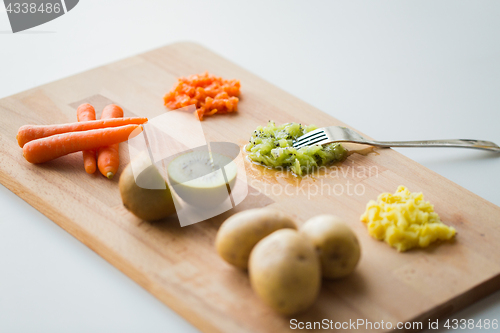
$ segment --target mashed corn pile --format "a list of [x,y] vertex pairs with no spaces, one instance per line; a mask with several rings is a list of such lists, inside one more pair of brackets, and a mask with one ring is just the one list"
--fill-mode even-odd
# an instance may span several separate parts
[[367,205],[365,213],[361,217],[361,221],[367,224],[369,234],[376,239],[383,240],[390,245],[400,251],[405,251],[415,247],[426,247],[431,243],[437,240],[449,240],[456,234],[456,230],[442,223],[437,213],[434,212],[434,207],[428,201],[424,201],[423,193],[411,193],[405,186],[399,186],[397,190],[394,194],[388,193],[383,193],[379,195],[377,201],[371,200]]

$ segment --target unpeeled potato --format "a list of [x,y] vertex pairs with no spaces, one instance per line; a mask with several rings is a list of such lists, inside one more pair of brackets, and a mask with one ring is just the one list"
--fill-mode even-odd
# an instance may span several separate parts
[[[125,208],[138,217],[147,221],[153,221],[165,218],[170,215],[174,214],[176,211],[172,195],[165,181],[152,163],[147,153],[143,153],[130,162],[121,175],[119,181],[119,188],[123,204]],[[142,187],[137,184],[138,182]]]
[[243,211],[235,214],[226,220],[221,226],[216,237],[216,248],[220,256],[229,263],[235,266],[247,270],[250,253],[255,245],[262,239],[278,229],[289,228],[296,229],[296,223],[291,217],[278,210],[270,208],[259,208]]
[[361,252],[359,243],[355,234],[349,226],[336,217],[331,215],[320,215],[310,219],[300,228],[300,232],[309,238],[317,251],[321,264],[321,268],[323,277],[332,279],[345,277],[353,271],[359,261]]
[[283,229],[274,232],[260,241],[251,252],[249,263],[249,271],[251,286],[260,298],[273,309],[284,315],[292,315],[302,312],[310,307],[318,296],[321,284],[321,276],[320,263],[313,246],[305,236],[292,229]]

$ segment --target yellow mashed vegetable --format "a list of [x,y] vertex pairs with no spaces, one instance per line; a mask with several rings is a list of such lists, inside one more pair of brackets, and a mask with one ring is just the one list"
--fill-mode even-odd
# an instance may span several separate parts
[[442,223],[437,213],[434,212],[434,207],[427,201],[425,201],[422,193],[411,193],[405,186],[399,186],[397,190],[394,194],[388,193],[383,193],[378,196],[377,201],[372,200],[368,202],[365,213],[361,217],[361,221],[367,224],[369,234],[376,239],[383,240],[390,245],[400,251],[405,251],[415,247],[426,247],[431,243],[437,240],[448,240],[454,237],[456,230]]

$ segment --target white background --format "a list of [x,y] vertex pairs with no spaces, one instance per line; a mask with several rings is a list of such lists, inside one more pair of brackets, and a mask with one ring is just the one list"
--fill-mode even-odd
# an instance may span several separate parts
[[[4,8],[0,13],[0,97],[6,96],[177,41],[185,40],[198,42],[289,92],[373,137],[382,140],[399,140],[453,138],[475,138],[500,142],[500,1],[256,1],[114,1],[82,0],[72,11],[53,21],[25,32],[12,35]],[[93,252],[8,190],[0,185],[0,332],[193,332],[197,330]],[[402,153],[499,206],[500,156],[478,150],[437,149],[399,149]],[[491,296],[455,315],[456,318],[500,318],[500,292]]]

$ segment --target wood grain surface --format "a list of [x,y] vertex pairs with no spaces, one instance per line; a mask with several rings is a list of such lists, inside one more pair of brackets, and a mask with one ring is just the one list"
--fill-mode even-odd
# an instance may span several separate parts
[[[214,238],[220,224],[229,216],[240,210],[268,205],[287,212],[301,222],[317,214],[328,213],[340,216],[354,229],[362,244],[362,258],[355,272],[343,280],[324,283],[318,300],[310,310],[295,317],[299,321],[320,321],[324,319],[341,322],[362,319],[374,322],[387,321],[394,323],[421,319],[426,326],[429,319],[449,314],[500,288],[500,208],[390,149],[370,149],[354,153],[342,164],[333,166],[326,171],[300,179],[248,163],[246,173],[253,190],[244,202],[232,210],[209,220],[182,228],[175,217],[155,223],[144,222],[136,218],[122,207],[117,184],[119,175],[110,181],[98,173],[91,175],[85,173],[80,152],[40,165],[26,163],[15,138],[18,128],[25,124],[50,124],[76,121],[76,106],[84,101],[95,104],[98,120],[104,105],[113,102],[123,107],[126,116],[144,116],[152,118],[166,112],[162,97],[175,83],[177,77],[208,71],[224,78],[241,80],[242,92],[238,113],[207,118],[201,125],[210,141],[228,141],[243,146],[254,129],[272,119],[278,123],[296,122],[321,126],[344,124],[202,47],[191,43],[178,43],[98,68],[33,89],[0,100],[0,182],[100,255],[204,332],[281,332],[290,330],[290,317],[279,316],[261,302],[251,290],[247,274],[228,265],[217,256],[214,246]],[[412,191],[421,191],[434,205],[442,220],[458,230],[455,241],[432,246],[426,249],[399,253],[384,243],[370,238],[363,223],[359,219],[369,199],[375,199],[380,192],[394,192],[398,185],[405,185]],[[120,146],[122,159],[119,174],[128,162],[126,144]]]

